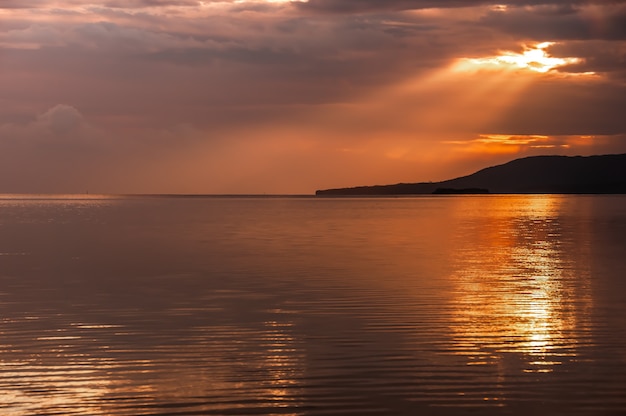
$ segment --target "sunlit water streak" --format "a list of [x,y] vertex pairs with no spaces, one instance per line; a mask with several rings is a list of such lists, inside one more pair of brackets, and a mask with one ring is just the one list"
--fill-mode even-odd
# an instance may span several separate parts
[[493,196],[368,199],[258,198],[25,197],[16,195],[0,197],[0,415],[181,415],[248,414],[312,415],[325,414],[546,414],[624,414],[626,410],[626,282],[626,197],[617,196]]

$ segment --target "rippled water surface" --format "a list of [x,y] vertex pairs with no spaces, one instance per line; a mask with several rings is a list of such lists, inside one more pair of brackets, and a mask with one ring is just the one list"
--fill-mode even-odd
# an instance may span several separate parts
[[626,414],[626,196],[479,196],[360,199],[280,198],[42,197],[0,196],[0,414],[5,415],[452,415],[461,414],[482,415],[622,415]]

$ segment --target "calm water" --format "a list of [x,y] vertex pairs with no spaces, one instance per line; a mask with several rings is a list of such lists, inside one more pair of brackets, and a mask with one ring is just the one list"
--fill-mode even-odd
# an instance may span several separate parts
[[530,414],[626,415],[626,196],[487,196],[372,199],[264,198],[31,198],[0,196],[0,414],[5,415],[449,415],[523,415]]

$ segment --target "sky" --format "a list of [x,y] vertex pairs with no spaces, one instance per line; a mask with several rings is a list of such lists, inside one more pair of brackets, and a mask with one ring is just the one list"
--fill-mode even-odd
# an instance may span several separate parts
[[310,194],[319,189],[365,185],[446,180],[521,157],[544,154],[580,155],[626,153],[626,1],[488,0],[323,0],[294,1],[246,0],[0,0],[0,193],[113,193]]

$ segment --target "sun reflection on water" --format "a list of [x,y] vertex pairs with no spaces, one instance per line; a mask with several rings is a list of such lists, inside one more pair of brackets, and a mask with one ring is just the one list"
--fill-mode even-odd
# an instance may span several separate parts
[[[294,390],[298,385],[297,379],[302,377],[302,368],[301,357],[295,343],[297,342],[290,334],[292,329],[293,323],[289,322],[267,321],[265,324],[267,331],[263,338],[262,344],[266,349],[267,352],[262,364],[266,371],[269,373],[266,381],[269,398],[274,407],[285,408],[293,405],[298,402],[294,396]],[[291,413],[293,416],[297,413]]]
[[[623,202],[583,196],[476,196],[325,200],[313,199],[283,200],[179,199],[162,201],[161,212],[176,218],[151,217],[142,223],[145,205],[134,203],[115,207],[116,223],[100,205],[82,217],[54,208],[61,230],[72,230],[81,244],[112,249],[112,255],[78,264],[73,258],[32,271],[27,258],[0,255],[5,268],[0,277],[0,414],[14,416],[37,414],[103,414],[124,416],[142,414],[281,414],[285,415],[358,414],[456,414],[455,408],[480,414],[526,414],[545,405],[564,414],[596,414],[623,409],[623,303],[608,303],[606,292],[618,293],[622,286]],[[50,212],[35,205],[36,213],[14,217],[23,229],[38,229],[29,245],[6,245],[3,253],[37,252],[49,229],[31,224],[46,224]],[[146,246],[136,262],[113,267],[110,260],[142,245]],[[213,205],[246,213],[224,220]],[[105,227],[113,229],[110,244],[96,243]],[[67,247],[40,258],[62,260]],[[609,202],[612,216],[598,216],[598,210]],[[129,230],[140,235],[131,243],[124,243]],[[184,267],[169,263],[174,257],[184,260]],[[56,249],[56,238],[45,246]]]
[[[20,416],[28,414],[39,414],[46,411],[53,411],[59,414],[90,414],[101,413],[102,409],[100,401],[111,392],[111,384],[109,380],[99,377],[98,371],[92,369],[100,363],[88,362],[77,365],[70,364],[46,365],[30,361],[16,362],[8,362],[2,361],[0,365],[3,386],[0,387],[0,394],[3,410],[2,414],[8,416]],[[13,388],[6,387],[12,380]]]
[[[589,274],[579,274],[586,267],[572,267],[588,258],[588,248],[568,239],[568,231],[560,216],[562,198],[557,196],[534,196],[523,199],[493,199],[489,208],[490,216],[475,215],[465,226],[464,232],[476,235],[477,245],[459,249],[456,261],[458,268],[454,277],[458,285],[455,295],[453,329],[455,340],[455,354],[467,356],[469,365],[521,366],[517,370],[524,372],[551,372],[565,360],[576,356],[580,333],[586,313],[591,306]],[[519,358],[510,360],[512,354]]]
[[[120,325],[72,323],[66,329],[43,331],[42,335],[32,337],[28,346],[0,345],[0,353],[10,351],[14,360],[0,360],[0,407],[2,415],[15,416],[53,412],[57,414],[107,414],[114,408],[116,414],[137,414],[132,410],[126,413],[124,403],[133,403],[133,409],[157,409],[161,404],[177,403],[194,398],[189,407],[195,411],[251,411],[244,404],[252,408],[265,409],[263,414],[297,414],[299,382],[304,372],[303,353],[298,340],[293,334],[293,323],[284,317],[283,310],[269,311],[274,319],[260,322],[257,328],[226,326],[196,327],[184,341],[185,345],[158,344],[158,333],[150,348],[144,349],[137,346],[125,346],[124,339],[146,336],[130,330],[120,332]],[[15,326],[24,324],[16,320],[7,324]]]

